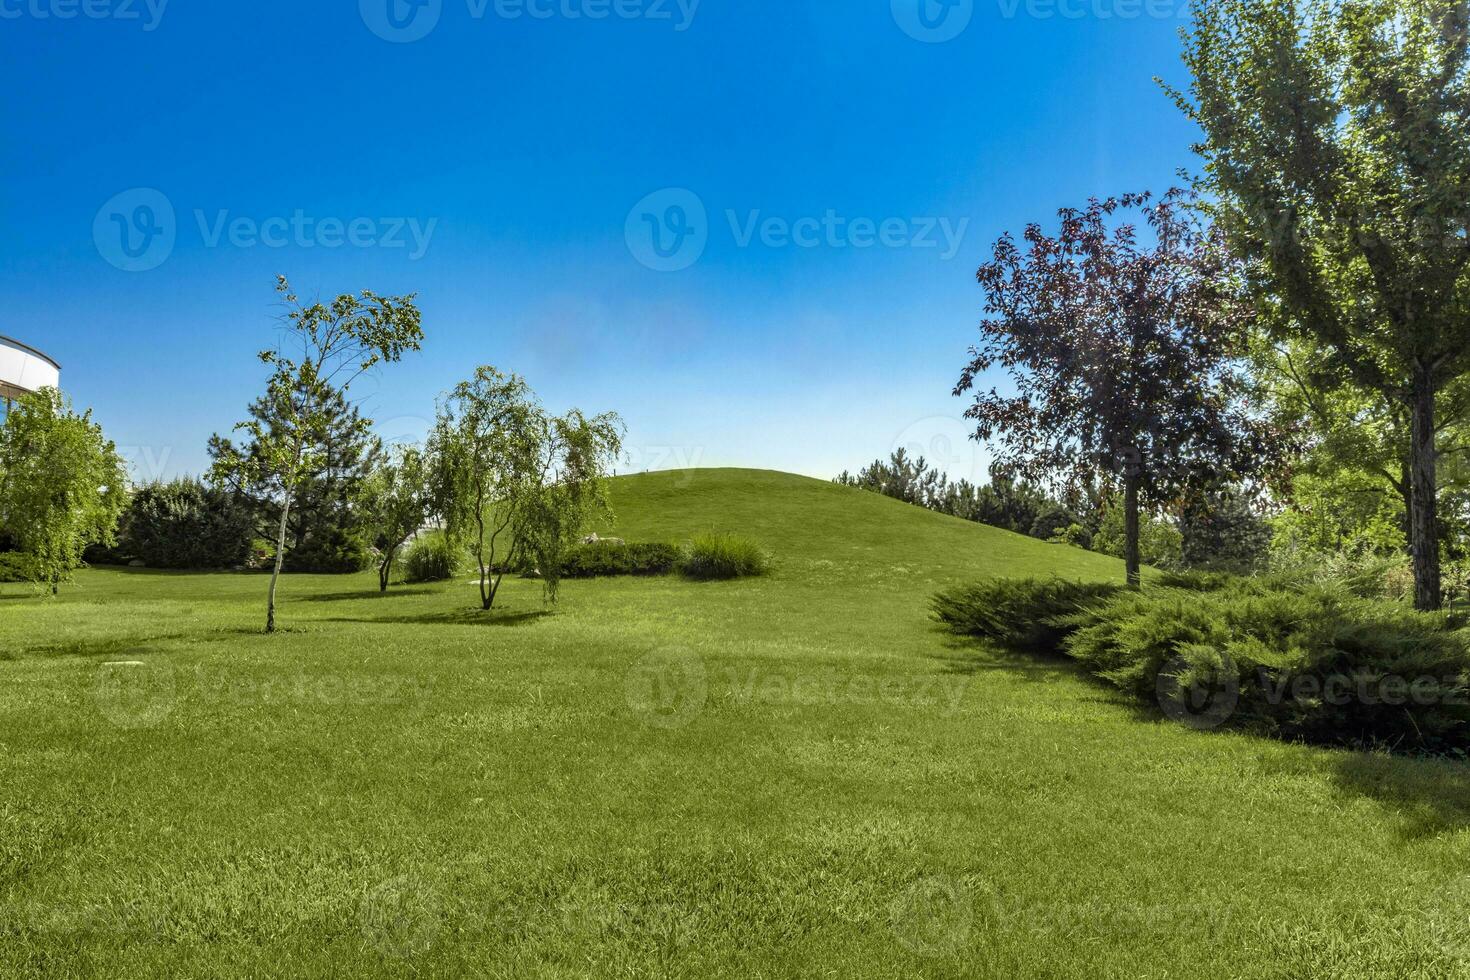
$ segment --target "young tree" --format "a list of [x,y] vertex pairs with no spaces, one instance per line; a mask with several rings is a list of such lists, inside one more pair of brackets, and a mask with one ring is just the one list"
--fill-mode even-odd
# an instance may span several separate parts
[[[977,422],[976,439],[1001,438],[995,471],[1030,482],[1057,480],[1074,493],[1097,480],[1123,487],[1127,577],[1133,587],[1141,584],[1139,509],[1175,504],[1192,487],[1257,476],[1282,446],[1242,404],[1243,380],[1237,368],[1252,310],[1238,296],[1235,266],[1219,235],[1192,222],[1177,191],[1154,204],[1146,193],[1090,203],[1084,211],[1062,210],[1060,235],[1051,238],[1036,224],[1026,228],[1024,253],[1008,234],[995,244],[993,259],[976,274],[987,293],[983,340],[963,372],[954,394],[971,392],[983,372],[998,364],[1007,370],[1020,393],[1006,397],[995,389],[977,394],[966,415]],[[1141,210],[1155,243],[1143,246],[1133,224],[1113,221],[1120,211]]]
[[613,413],[588,419],[575,411],[562,418],[549,417],[523,379],[484,365],[443,399],[430,442],[436,507],[445,518],[451,542],[467,541],[478,566],[482,609],[492,609],[505,572],[536,561],[550,598],[555,598],[562,553],[594,510],[604,505],[602,481],[621,449],[620,421]]
[[1274,334],[1319,343],[1360,388],[1402,406],[1408,425],[1407,461],[1416,606],[1425,610],[1440,606],[1437,395],[1470,371],[1470,242],[1470,139],[1470,9],[1460,0],[1213,0],[1197,3],[1184,57],[1193,77],[1189,93],[1175,93],[1178,103],[1204,131],[1205,184],[1237,250],[1251,261],[1252,278]]
[[323,450],[333,416],[327,406],[335,404],[334,393],[345,394],[354,380],[380,363],[398,361],[406,352],[419,350],[423,335],[414,296],[391,298],[364,291],[360,298],[346,293],[329,304],[302,305],[283,275],[276,286],[289,308],[285,321],[286,338],[277,349],[261,352],[260,359],[272,369],[264,399],[267,408],[235,426],[249,437],[244,448],[218,438],[212,442],[214,479],[229,485],[264,488],[278,510],[275,559],[269,587],[266,632],[274,632],[277,585],[287,551],[287,530],[292,507],[300,492],[330,464]]
[[0,429],[0,524],[24,556],[29,577],[55,594],[82,561],[82,553],[91,544],[114,545],[117,523],[127,503],[127,477],[124,462],[88,412],[78,415],[72,410],[70,401],[58,390],[49,388],[23,396],[12,408]]
[[381,592],[387,592],[394,562],[402,546],[425,525],[431,515],[433,500],[424,453],[414,445],[394,448],[388,459],[380,463],[368,479],[363,495],[365,518],[374,536],[374,543],[379,553],[378,573]]

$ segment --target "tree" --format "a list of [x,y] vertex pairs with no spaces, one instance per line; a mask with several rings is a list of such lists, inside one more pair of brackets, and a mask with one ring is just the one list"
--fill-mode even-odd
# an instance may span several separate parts
[[413,446],[395,447],[389,458],[381,462],[368,479],[363,496],[366,521],[374,536],[374,544],[378,551],[378,573],[381,592],[387,592],[394,562],[401,547],[425,525],[433,508],[433,499],[424,452]]
[[114,545],[117,523],[127,503],[127,479],[124,461],[88,412],[77,415],[67,397],[52,387],[20,397],[0,427],[0,523],[25,559],[24,565],[31,580],[49,589],[53,596],[82,562],[82,553],[91,544]]
[[288,523],[294,500],[331,462],[321,448],[328,440],[335,394],[344,397],[353,381],[380,363],[399,361],[406,352],[419,350],[422,339],[421,316],[412,295],[392,299],[364,290],[360,298],[346,293],[329,304],[302,305],[283,275],[276,286],[289,308],[284,323],[286,338],[278,348],[261,352],[260,360],[272,368],[261,410],[235,427],[249,437],[243,448],[218,438],[212,441],[214,479],[233,485],[259,488],[278,508],[275,558],[269,587],[266,632],[274,632],[277,585],[286,555]]
[[[1095,482],[1122,484],[1127,578],[1134,588],[1141,583],[1139,509],[1174,505],[1194,487],[1256,476],[1271,465],[1282,445],[1243,403],[1244,380],[1239,367],[1252,310],[1239,296],[1236,266],[1219,233],[1192,220],[1183,195],[1173,192],[1155,204],[1146,193],[1092,201],[1085,210],[1062,209],[1060,235],[1051,238],[1035,223],[1026,229],[1024,253],[1008,233],[995,244],[993,258],[976,273],[987,294],[982,338],[954,391],[957,396],[972,391],[982,374],[997,364],[1008,372],[1019,393],[979,392],[965,415],[977,423],[976,439],[1000,438],[994,471],[1029,482],[1058,481],[1074,495]],[[1136,208],[1146,221],[1155,244],[1141,245],[1135,225],[1114,219]]]
[[1251,281],[1268,315],[1263,322],[1277,337],[1306,339],[1322,347],[1356,385],[1401,407],[1408,421],[1409,538],[1414,564],[1416,606],[1427,610],[1440,606],[1437,397],[1470,370],[1470,238],[1467,234],[1470,158],[1470,12],[1460,0],[1213,0],[1197,5],[1184,56],[1193,77],[1189,93],[1174,93],[1181,107],[1203,129],[1204,187],[1217,202],[1216,211],[1238,252],[1250,261]]
[[947,478],[937,470],[929,468],[927,460],[921,456],[913,460],[903,447],[893,452],[888,461],[879,459],[863,469],[855,476],[845,471],[834,480],[836,484],[867,490],[909,503],[936,509],[945,496],[947,489]]
[[254,514],[237,496],[221,488],[207,487],[197,479],[185,478],[166,483],[158,482],[139,488],[133,493],[122,522],[121,549],[124,554],[141,560],[151,567],[173,569],[209,569],[230,568],[245,564],[250,555],[255,529]]
[[482,609],[492,609],[505,572],[533,562],[544,580],[548,599],[555,599],[562,554],[593,512],[605,506],[602,481],[621,449],[621,421],[611,413],[588,419],[576,410],[558,419],[547,414],[523,378],[482,365],[471,379],[456,386],[441,403],[430,443],[436,508],[444,515],[452,547],[465,540],[478,565]]
[[1261,569],[1268,559],[1271,542],[1271,529],[1247,495],[1229,486],[1194,494],[1185,501],[1179,512],[1180,560],[1188,568],[1244,574],[1251,574]]

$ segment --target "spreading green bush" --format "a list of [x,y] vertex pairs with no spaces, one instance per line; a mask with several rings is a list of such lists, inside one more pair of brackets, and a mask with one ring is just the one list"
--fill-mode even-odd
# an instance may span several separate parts
[[463,569],[465,562],[460,550],[452,546],[443,532],[431,532],[421,536],[412,543],[404,560],[405,581],[411,584],[446,581],[455,578]]
[[610,576],[653,576],[670,574],[680,561],[680,550],[674,545],[658,543],[627,543],[616,541],[596,541],[576,545],[564,555],[562,563],[562,578],[579,579]]
[[27,556],[23,553],[15,551],[2,551],[0,555],[0,583],[16,583],[31,582],[35,579]]
[[1059,624],[1062,618],[1076,613],[1085,606],[1111,597],[1121,591],[1121,586],[1070,582],[1058,579],[992,579],[939,594],[932,601],[933,610],[938,619],[954,632],[988,639],[1008,647],[1029,648],[1056,653],[1069,630]]
[[756,543],[739,535],[718,532],[699,535],[683,550],[678,569],[687,577],[703,580],[729,579],[766,574],[769,568],[770,559],[766,552]]
[[123,518],[119,544],[109,555],[114,560],[137,559],[154,568],[200,570],[230,568],[245,565],[250,557],[255,530],[251,511],[231,494],[191,479],[181,479],[166,483],[155,483],[142,487],[133,494]]
[[1207,593],[1170,589],[1122,595],[1072,616],[1078,630],[1064,642],[1064,651],[1100,677],[1140,697],[1159,700],[1164,709],[1204,728],[1228,724],[1287,739],[1318,743],[1397,747],[1433,752],[1470,747],[1470,647],[1457,621],[1447,616],[1418,613],[1403,605],[1357,597],[1344,589],[1314,584],[1299,588],[1230,587]]
[[1198,728],[1234,727],[1301,742],[1442,752],[1470,749],[1470,643],[1461,617],[1416,612],[1404,605],[1361,596],[1342,584],[1289,577],[1249,578],[1194,573],[1172,575],[1141,592],[1068,583],[999,580],[948,592],[933,600],[938,618],[954,631],[1070,656],[1095,676],[1163,709],[1169,716]]

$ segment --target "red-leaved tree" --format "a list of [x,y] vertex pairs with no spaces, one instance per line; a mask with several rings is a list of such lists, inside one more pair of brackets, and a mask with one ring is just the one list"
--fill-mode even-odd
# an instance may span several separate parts
[[[998,365],[1010,375],[1016,394],[979,390],[965,415],[977,423],[976,439],[996,442],[996,471],[1011,477],[1056,484],[1072,491],[1098,484],[1124,492],[1128,584],[1140,585],[1139,509],[1166,506],[1226,482],[1255,481],[1281,463],[1287,443],[1247,406],[1240,360],[1254,313],[1242,290],[1238,267],[1216,230],[1198,221],[1180,191],[1155,202],[1148,193],[1091,201],[1085,210],[1062,209],[1060,233],[1053,237],[1034,224],[1025,229],[1024,249],[1007,233],[976,275],[987,294],[981,344],[974,348],[954,394],[971,393],[983,373]],[[1143,217],[1143,227],[1126,219],[1131,211]]]

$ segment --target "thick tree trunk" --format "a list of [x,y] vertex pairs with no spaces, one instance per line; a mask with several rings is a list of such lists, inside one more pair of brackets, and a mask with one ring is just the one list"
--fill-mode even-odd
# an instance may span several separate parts
[[1139,503],[1140,485],[1140,477],[1133,475],[1125,477],[1125,557],[1128,586],[1133,589],[1141,589],[1140,507]]
[[1412,531],[1410,537],[1414,570],[1416,608],[1427,611],[1441,608],[1441,573],[1439,555],[1439,531],[1437,513],[1437,469],[1435,391],[1429,372],[1421,368],[1414,379],[1411,409],[1412,421],[1410,456],[1412,499],[1410,522]]
[[290,506],[290,499],[288,496],[283,503],[281,517],[276,545],[276,552],[269,590],[266,632],[272,634],[275,630],[275,619],[276,597],[278,580],[282,570],[285,550],[285,541],[287,533],[287,522]]

